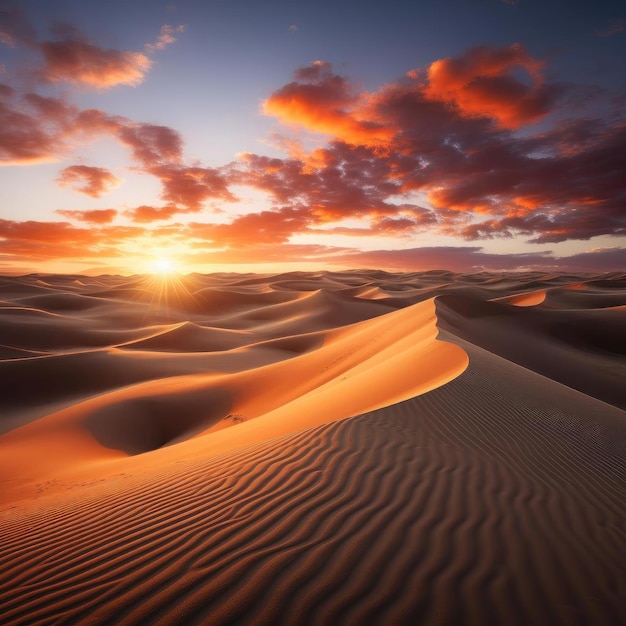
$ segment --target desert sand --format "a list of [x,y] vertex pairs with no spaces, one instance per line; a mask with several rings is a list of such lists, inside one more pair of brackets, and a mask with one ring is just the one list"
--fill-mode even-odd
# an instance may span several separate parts
[[626,624],[626,275],[549,275],[537,273],[455,274],[445,271],[406,273],[357,270],[342,272],[101,277],[38,275],[0,278],[0,622],[4,624],[318,624],[322,625],[487,624]]

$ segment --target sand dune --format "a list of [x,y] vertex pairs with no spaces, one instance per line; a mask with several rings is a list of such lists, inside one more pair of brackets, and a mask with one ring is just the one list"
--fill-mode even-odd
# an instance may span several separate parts
[[464,274],[442,271],[402,274],[366,271],[196,276],[166,280],[147,277],[36,276],[0,278],[0,533],[0,615],[6,624],[624,624],[626,454],[626,275]]

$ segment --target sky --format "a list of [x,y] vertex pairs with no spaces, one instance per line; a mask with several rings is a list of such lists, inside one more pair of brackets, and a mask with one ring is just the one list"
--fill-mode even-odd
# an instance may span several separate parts
[[0,0],[0,274],[43,272],[135,274],[168,268],[181,272],[263,272],[356,268],[403,270],[595,272],[626,270],[626,7],[623,2],[563,0],[317,0],[186,0],[89,3],[79,0]]

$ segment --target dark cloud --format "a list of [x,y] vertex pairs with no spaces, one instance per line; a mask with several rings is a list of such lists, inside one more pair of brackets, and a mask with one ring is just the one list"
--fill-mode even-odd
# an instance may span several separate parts
[[620,248],[597,250],[569,256],[557,257],[548,252],[543,252],[524,254],[496,254],[484,252],[482,247],[426,247],[401,250],[383,250],[348,253],[339,256],[339,261],[353,266],[372,267],[394,270],[416,270],[444,269],[457,272],[520,270],[575,271],[603,272],[608,271],[623,270],[626,262],[626,249]]

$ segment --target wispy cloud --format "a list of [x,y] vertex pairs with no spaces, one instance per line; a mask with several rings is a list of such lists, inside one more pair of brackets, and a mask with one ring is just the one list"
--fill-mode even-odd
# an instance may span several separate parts
[[614,36],[625,32],[626,30],[625,24],[623,18],[619,18],[611,21],[606,28],[596,31],[597,36],[605,38]]
[[130,218],[133,222],[145,224],[150,224],[157,221],[169,220],[176,214],[181,212],[181,210],[173,206],[157,207],[146,205],[142,205],[133,209],[125,211],[124,215]]
[[173,26],[166,24],[161,27],[160,33],[157,39],[154,43],[149,43],[145,45],[146,52],[151,53],[160,50],[162,50],[166,47],[176,42],[179,34],[183,33],[185,29],[184,25]]
[[39,51],[43,59],[43,65],[33,70],[35,76],[41,81],[51,83],[63,82],[103,90],[119,85],[136,86],[142,82],[152,66],[152,62],[148,55],[162,49],[176,41],[178,35],[184,31],[184,26],[163,25],[156,42],[147,44],[144,48],[145,52],[102,47],[81,34],[72,24],[54,23],[51,28],[53,39],[40,40],[27,15],[16,5],[9,3],[0,12],[0,43],[13,47],[21,46]]
[[101,225],[112,223],[119,212],[115,209],[96,209],[94,210],[58,210],[55,212],[66,218],[88,223]]

